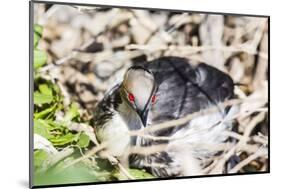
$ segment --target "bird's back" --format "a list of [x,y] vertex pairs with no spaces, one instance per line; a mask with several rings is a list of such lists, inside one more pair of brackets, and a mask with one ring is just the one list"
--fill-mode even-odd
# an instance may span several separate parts
[[[152,106],[150,117],[150,124],[154,124],[180,118],[189,114],[196,112],[213,105],[215,106],[220,102],[233,97],[233,81],[228,75],[220,71],[215,68],[203,63],[194,66],[189,63],[187,59],[176,57],[165,57],[149,62],[145,66],[146,68],[153,72],[157,85],[158,83],[157,102]],[[163,135],[169,135],[172,133],[168,131]],[[224,113],[225,109],[221,109],[219,113]]]

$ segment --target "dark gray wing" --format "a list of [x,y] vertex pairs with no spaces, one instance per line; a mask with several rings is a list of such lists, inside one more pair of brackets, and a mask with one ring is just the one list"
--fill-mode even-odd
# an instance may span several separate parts
[[95,127],[103,127],[106,122],[111,119],[114,113],[117,108],[122,102],[121,98],[118,92],[117,91],[119,90],[120,86],[120,84],[116,84],[111,90],[106,93],[103,99],[98,105],[93,112],[93,118],[91,121],[91,125],[93,125]]
[[206,64],[202,63],[195,67],[190,64],[187,59],[176,57],[164,57],[145,64],[146,68],[153,72],[155,78],[158,85],[157,98],[157,102],[152,107],[150,117],[152,123],[160,123],[169,120],[180,118],[188,114],[196,112],[202,109],[218,103],[233,97],[233,91],[234,85],[232,80],[228,75],[217,69]]

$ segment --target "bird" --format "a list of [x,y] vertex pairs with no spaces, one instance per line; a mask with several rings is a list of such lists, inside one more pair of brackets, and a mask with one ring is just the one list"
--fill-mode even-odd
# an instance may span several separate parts
[[[135,168],[144,169],[157,177],[173,177],[195,175],[202,175],[202,170],[208,163],[208,158],[220,153],[209,146],[223,143],[228,140],[227,136],[221,134],[223,131],[232,130],[234,122],[229,118],[238,111],[233,107],[225,107],[219,104],[234,97],[234,85],[233,81],[229,75],[205,63],[199,63],[195,64],[186,58],[167,56],[133,66],[128,69],[124,75],[123,80],[106,93],[102,101],[98,104],[93,113],[93,118],[92,123],[97,139],[101,143],[106,143],[106,151],[111,155],[120,159],[124,159],[128,158],[129,166]],[[148,134],[154,137],[160,137],[159,140],[136,135],[130,135],[130,132],[152,128],[157,124],[173,120],[181,119],[190,114],[214,107],[216,111],[201,115],[190,120],[185,123],[149,132]],[[158,145],[163,146],[163,149],[154,153],[130,153],[130,149],[134,147],[152,147]],[[165,136],[167,139],[160,139]]]

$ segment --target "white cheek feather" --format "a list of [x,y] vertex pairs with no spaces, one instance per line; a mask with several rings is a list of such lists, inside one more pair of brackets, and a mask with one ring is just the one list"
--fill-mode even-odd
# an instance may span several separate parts
[[104,127],[105,128],[101,131],[102,133],[101,140],[108,143],[106,148],[109,153],[114,156],[122,156],[122,155],[127,153],[129,148],[130,142],[130,137],[128,128],[126,124],[120,116],[121,115],[115,114],[109,122],[108,121]]

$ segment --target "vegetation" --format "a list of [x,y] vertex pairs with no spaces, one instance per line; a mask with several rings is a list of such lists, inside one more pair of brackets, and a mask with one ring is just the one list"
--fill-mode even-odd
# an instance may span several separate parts
[[[37,137],[35,139],[34,162],[34,171],[35,185],[45,185],[56,184],[73,183],[90,182],[112,180],[124,179],[124,178],[117,168],[111,165],[108,161],[95,157],[91,160],[85,160],[69,167],[65,168],[68,164],[76,158],[79,157],[93,145],[90,141],[89,136],[83,131],[74,131],[69,129],[68,126],[75,123],[88,123],[81,119],[81,112],[79,109],[78,104],[72,103],[68,106],[64,106],[63,101],[64,100],[60,90],[56,83],[41,77],[38,69],[45,65],[47,60],[47,54],[38,48],[38,43],[41,37],[43,28],[38,25],[34,25],[34,72],[34,92],[33,96],[34,102],[34,133]],[[151,175],[141,170],[131,169],[129,172],[137,178],[152,178]]]

